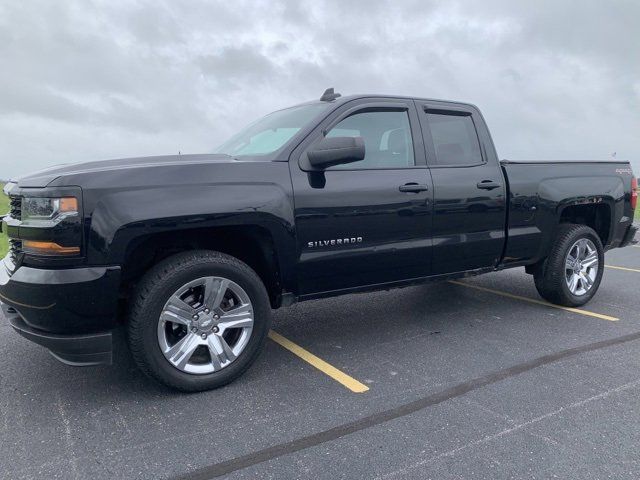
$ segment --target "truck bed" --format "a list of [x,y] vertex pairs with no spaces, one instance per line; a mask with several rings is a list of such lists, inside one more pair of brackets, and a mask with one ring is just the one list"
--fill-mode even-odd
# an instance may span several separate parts
[[573,204],[567,214],[580,215],[582,210],[584,215],[597,215],[606,239],[605,248],[620,246],[629,225],[633,222],[633,213],[627,198],[630,194],[633,174],[629,161],[589,161],[585,160],[567,161],[523,161],[501,160],[501,164],[507,184],[509,203],[506,235],[507,239],[503,265],[526,264],[544,257],[548,252],[553,235],[543,233],[553,231],[558,221],[558,214],[564,210],[567,204]]

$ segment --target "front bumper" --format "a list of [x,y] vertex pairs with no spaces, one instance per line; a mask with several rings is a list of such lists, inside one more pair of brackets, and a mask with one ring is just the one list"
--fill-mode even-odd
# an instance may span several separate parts
[[12,275],[0,261],[0,302],[4,315],[19,334],[49,349],[60,360],[71,365],[90,365],[111,363],[112,340],[111,331],[116,328],[120,267],[94,267],[48,270],[21,266]]
[[44,332],[30,327],[20,316],[15,309],[5,304],[0,304],[4,315],[17,333],[33,342],[48,348],[53,356],[63,363],[74,366],[88,366],[112,363],[112,333],[108,332],[92,334],[76,335],[63,335]]

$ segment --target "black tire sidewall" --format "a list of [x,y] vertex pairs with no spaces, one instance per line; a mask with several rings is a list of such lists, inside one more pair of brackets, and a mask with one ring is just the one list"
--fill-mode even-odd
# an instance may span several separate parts
[[[271,311],[266,291],[258,276],[247,266],[229,256],[223,262],[217,261],[209,255],[203,254],[197,262],[193,256],[189,266],[180,265],[173,271],[171,271],[147,293],[144,303],[144,310],[138,313],[139,332],[142,342],[140,350],[147,368],[153,376],[165,384],[184,391],[197,391],[215,388],[228,383],[243,373],[253,362],[260,351],[269,329]],[[218,372],[200,375],[180,371],[169,362],[161,351],[157,336],[157,327],[161,312],[166,302],[180,287],[193,280],[207,276],[219,276],[233,281],[243,288],[250,298],[254,314],[254,325],[248,344],[234,362]]]

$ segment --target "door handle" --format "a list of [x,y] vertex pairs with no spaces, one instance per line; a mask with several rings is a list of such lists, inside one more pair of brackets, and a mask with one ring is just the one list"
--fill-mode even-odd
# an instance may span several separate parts
[[412,183],[408,183],[403,185],[399,186],[399,191],[402,192],[411,192],[416,193],[426,191],[428,190],[428,185],[422,184]]
[[491,190],[497,188],[498,188],[502,185],[492,180],[484,180],[482,181],[477,183],[477,188],[480,189],[487,190]]

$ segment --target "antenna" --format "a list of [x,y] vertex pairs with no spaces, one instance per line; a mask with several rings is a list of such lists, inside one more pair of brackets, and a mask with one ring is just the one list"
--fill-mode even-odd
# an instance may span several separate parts
[[326,89],[322,96],[321,95],[320,101],[324,101],[329,102],[333,101],[342,95],[339,93],[334,93],[334,87]]

